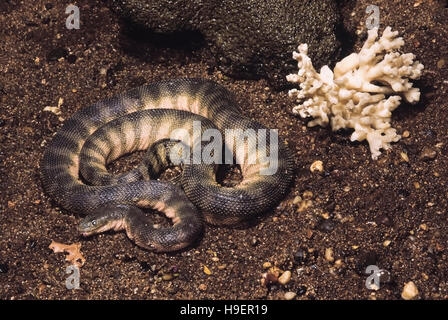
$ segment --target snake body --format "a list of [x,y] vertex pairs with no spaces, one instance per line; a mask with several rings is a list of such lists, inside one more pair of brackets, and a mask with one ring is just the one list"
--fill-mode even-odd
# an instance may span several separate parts
[[[45,191],[65,209],[88,216],[80,223],[79,230],[85,235],[111,230],[125,229],[128,236],[139,246],[158,251],[174,251],[189,245],[197,239],[202,231],[202,215],[210,224],[223,225],[234,225],[253,218],[270,209],[285,195],[292,178],[292,162],[287,148],[281,140],[275,145],[269,143],[274,134],[257,122],[242,116],[231,93],[223,87],[209,80],[201,79],[176,79],[146,85],[98,102],[77,112],[67,120],[49,144],[44,154],[41,164],[42,183]],[[201,134],[210,128],[223,132],[228,129],[249,129],[249,137],[263,129],[266,133],[266,149],[279,155],[274,159],[277,170],[270,175],[262,175],[260,170],[271,165],[258,147],[252,149],[247,141],[232,148],[239,163],[243,180],[235,187],[224,187],[216,182],[217,165],[204,163],[184,164],[179,186],[165,181],[154,180],[153,173],[162,171],[171,162],[167,154],[172,145],[170,133],[175,129],[181,128],[192,136],[194,132],[194,122],[201,122]],[[107,172],[106,165],[123,155],[139,150],[149,150],[146,159],[138,168],[120,176],[114,176]],[[165,213],[173,222],[173,226],[161,228],[154,227],[140,208],[152,208]],[[187,139],[183,136],[178,139],[186,146],[206,146],[200,138]],[[255,163],[248,161],[251,155],[257,159]]]

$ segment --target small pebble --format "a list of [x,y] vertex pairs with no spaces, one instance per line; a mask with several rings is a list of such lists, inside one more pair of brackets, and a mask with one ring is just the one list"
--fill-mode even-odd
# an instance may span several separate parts
[[401,296],[404,300],[410,300],[416,297],[419,293],[417,288],[414,282],[412,281],[409,282],[404,285],[404,287]]
[[270,268],[272,265],[270,262],[266,262],[264,263],[263,264],[263,268],[266,269]]
[[305,250],[301,249],[300,249],[295,253],[294,254],[294,261],[299,264],[304,264],[307,258],[307,252]]
[[297,291],[297,295],[300,296],[304,295],[306,293],[307,289],[305,286],[300,286]]
[[437,67],[440,69],[444,67],[445,63],[445,61],[442,57],[442,59],[439,59],[437,63]]
[[284,296],[284,298],[287,300],[291,300],[293,299],[298,295],[294,292],[286,292]]
[[293,200],[293,204],[297,204],[301,202],[302,200],[303,199],[299,196],[296,196]]
[[338,267],[342,266],[343,262],[342,259],[337,259],[339,260],[336,260],[334,264],[336,266],[334,267]]
[[164,274],[162,277],[163,280],[165,281],[169,281],[173,279],[173,275],[171,274]]
[[410,132],[407,130],[406,130],[402,133],[402,137],[404,138],[408,138],[410,136]]
[[406,162],[409,162],[409,158],[407,154],[408,153],[402,152],[400,154],[402,160]]
[[312,206],[312,200],[305,200],[301,202],[300,203],[300,204],[297,210],[298,213],[303,212],[307,209]]
[[333,250],[332,248],[327,248],[325,251],[325,255],[324,255],[326,260],[330,262],[333,262],[334,261]]
[[203,270],[205,274],[209,275],[213,274],[212,273],[208,267],[204,265]]
[[52,113],[56,115],[61,115],[62,112],[61,111],[59,107],[50,106],[46,106],[43,110],[43,111],[47,111]]
[[322,173],[324,171],[323,162],[319,160],[313,162],[310,167],[310,171],[314,173],[314,172],[318,171],[316,172]]
[[419,159],[424,161],[431,160],[435,159],[437,154],[436,150],[430,147],[424,147],[422,151],[419,156]]
[[200,284],[199,286],[199,290],[204,291],[208,288],[207,287],[206,284]]
[[303,192],[303,199],[308,200],[312,199],[313,195],[314,194],[310,191],[307,191]]
[[47,56],[47,60],[51,62],[57,61],[62,58],[64,58],[68,56],[68,50],[64,48],[60,47],[59,47],[50,51]]
[[290,271],[286,271],[278,278],[278,282],[283,285],[287,284],[291,279],[291,273]]
[[251,240],[251,245],[254,246],[254,247],[258,245],[258,239],[255,237],[254,236]]

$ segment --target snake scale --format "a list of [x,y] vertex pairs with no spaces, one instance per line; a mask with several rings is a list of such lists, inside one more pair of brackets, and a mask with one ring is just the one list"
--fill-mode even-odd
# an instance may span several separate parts
[[[270,209],[283,198],[292,179],[293,163],[285,143],[281,140],[275,145],[269,143],[274,131],[266,130],[266,148],[279,154],[274,160],[277,170],[271,175],[262,175],[259,170],[269,165],[258,148],[251,148],[248,141],[233,146],[234,155],[242,154],[247,156],[239,159],[242,180],[238,185],[231,187],[222,186],[216,180],[217,165],[204,163],[183,163],[179,184],[156,180],[157,175],[173,162],[168,155],[175,142],[182,142],[184,146],[204,146],[204,138],[169,140],[172,130],[180,128],[193,135],[195,121],[200,121],[202,135],[209,129],[216,129],[222,132],[228,129],[267,129],[257,122],[242,116],[233,96],[228,90],[212,81],[203,79],[175,79],[145,85],[96,103],[77,112],[63,124],[46,149],[41,164],[41,174],[44,190],[66,210],[86,215],[77,229],[85,236],[109,230],[125,230],[129,238],[143,248],[161,252],[178,250],[192,244],[203,231],[203,220],[213,225],[234,225],[253,218]],[[139,167],[119,176],[108,173],[107,164],[123,155],[138,150],[147,150],[147,156]],[[169,227],[155,227],[141,208],[152,208],[164,213],[173,222]],[[256,157],[256,163],[248,161],[250,154]]]

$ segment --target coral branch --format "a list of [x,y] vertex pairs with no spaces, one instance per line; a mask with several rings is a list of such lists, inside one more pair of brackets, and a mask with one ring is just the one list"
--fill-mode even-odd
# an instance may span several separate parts
[[333,73],[328,66],[322,67],[319,73],[314,69],[311,60],[308,56],[308,46],[304,44],[299,45],[298,52],[293,52],[293,58],[298,61],[299,73],[287,75],[287,81],[299,84],[300,89],[293,89],[289,91],[289,96],[296,99],[299,104],[293,108],[293,112],[304,118],[313,117],[308,126],[325,126],[330,123],[333,130],[337,130],[341,128],[351,128],[355,130],[351,136],[351,141],[360,141],[367,140],[374,160],[381,154],[380,149],[390,149],[390,143],[398,141],[400,137],[390,125],[391,112],[399,106],[402,97],[411,104],[420,100],[420,92],[418,88],[413,88],[409,79],[416,79],[420,77],[424,66],[415,60],[415,55],[411,53],[402,54],[396,51],[404,45],[403,38],[397,37],[398,32],[393,32],[388,26],[378,40],[378,28],[368,30],[368,37],[359,53],[353,53],[343,59],[335,65]]

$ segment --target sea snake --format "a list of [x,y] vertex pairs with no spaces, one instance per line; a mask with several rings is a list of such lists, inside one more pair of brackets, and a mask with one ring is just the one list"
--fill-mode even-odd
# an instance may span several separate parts
[[[213,225],[234,225],[249,220],[274,207],[285,195],[292,179],[293,163],[285,142],[278,138],[276,131],[268,130],[257,122],[241,115],[233,96],[226,88],[212,81],[203,79],[175,79],[145,85],[96,103],[77,112],[63,124],[46,149],[41,164],[41,174],[43,186],[47,194],[67,210],[86,215],[77,228],[84,236],[109,230],[125,230],[129,238],[143,248],[161,252],[178,250],[191,244],[200,237],[203,229],[203,220]],[[171,135],[172,131],[180,128],[194,136],[194,123],[200,122],[202,135],[209,129],[215,129],[222,133],[229,129],[243,129],[247,135],[242,143],[229,146],[224,141],[223,148],[232,149],[235,161],[240,165],[242,180],[238,185],[231,187],[222,186],[216,180],[217,163],[183,163],[179,184],[157,180],[157,175],[173,163],[169,155],[175,144],[186,147],[205,146],[204,138],[180,136],[174,140]],[[148,150],[145,159],[139,167],[119,176],[108,173],[106,165],[123,155],[138,150]],[[152,208],[164,213],[172,220],[172,226],[156,228],[140,208]],[[265,157],[258,144],[254,148],[248,141],[261,131],[266,133],[265,141],[268,154],[276,157]],[[276,168],[271,174],[261,174],[262,170],[272,166],[273,160]]]

